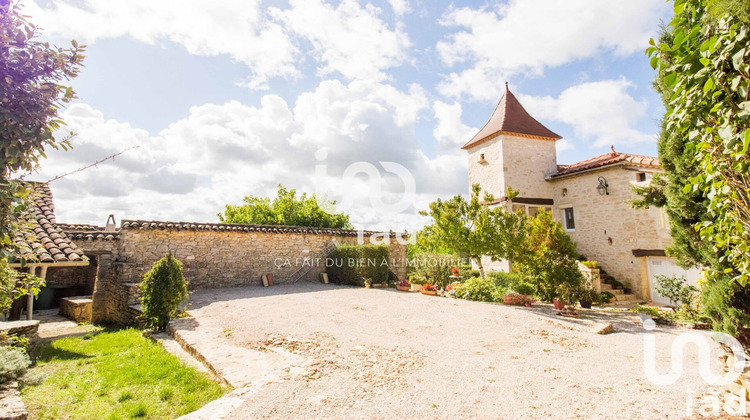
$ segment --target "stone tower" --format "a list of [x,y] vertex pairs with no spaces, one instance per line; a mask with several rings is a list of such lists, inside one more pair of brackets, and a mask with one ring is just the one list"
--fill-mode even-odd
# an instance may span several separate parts
[[547,206],[552,204],[553,192],[552,187],[545,177],[557,171],[556,151],[555,142],[562,138],[548,129],[528,114],[514,95],[510,92],[506,82],[506,90],[486,125],[469,141],[461,148],[468,151],[469,185],[479,183],[483,190],[493,195],[498,202],[504,201],[508,186],[520,192],[514,203]]

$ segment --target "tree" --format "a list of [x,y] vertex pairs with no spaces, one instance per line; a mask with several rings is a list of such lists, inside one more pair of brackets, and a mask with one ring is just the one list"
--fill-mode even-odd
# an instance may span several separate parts
[[244,205],[227,205],[223,214],[219,213],[218,217],[222,223],[303,226],[327,228],[349,229],[353,228],[349,220],[349,216],[343,213],[331,214],[322,210],[319,206],[315,196],[308,196],[304,192],[298,198],[294,189],[288,190],[279,184],[276,198],[272,201],[264,197],[247,196],[243,198]]
[[182,263],[171,254],[167,255],[155,263],[151,270],[145,274],[141,285],[142,299],[142,316],[147,326],[159,330],[164,330],[171,319],[177,316],[179,305],[188,298],[187,285],[182,269]]
[[550,212],[540,211],[531,221],[528,235],[518,249],[515,261],[515,269],[528,278],[535,287],[540,298],[549,301],[558,296],[564,288],[569,296],[579,289],[583,278],[576,261],[577,256],[576,245],[566,233],[560,223],[555,221]]
[[656,43],[653,39],[647,52],[651,57],[651,64],[658,70],[654,87],[662,96],[666,110],[659,142],[659,158],[665,174],[655,177],[650,187],[637,190],[644,198],[635,204],[641,207],[652,205],[664,207],[669,217],[673,244],[667,251],[683,266],[703,266],[710,273],[702,290],[703,309],[714,321],[715,328],[734,333],[747,319],[742,309],[750,299],[746,285],[750,260],[748,248],[750,214],[748,210],[748,148],[750,144],[748,88],[748,24],[750,20],[750,4],[743,0],[675,0],[675,17]]
[[18,219],[25,206],[23,197],[29,193],[23,185],[11,179],[14,174],[32,171],[37,167],[46,147],[68,149],[68,139],[58,140],[52,135],[65,124],[58,116],[59,109],[75,97],[75,91],[61,83],[77,76],[82,65],[84,48],[72,40],[72,48],[58,48],[37,40],[39,29],[20,14],[21,6],[8,0],[0,0],[0,163],[0,257],[12,254],[12,239]]
[[[433,224],[426,228],[435,244],[451,250],[455,253],[472,259],[477,263],[481,276],[485,277],[484,268],[481,261],[482,256],[488,256],[495,260],[512,258],[514,246],[525,236],[525,216],[520,213],[509,212],[500,207],[491,208],[485,204],[494,201],[494,197],[488,194],[484,194],[484,202],[480,201],[481,188],[479,184],[473,184],[470,201],[466,201],[463,196],[457,195],[450,199],[445,201],[439,199],[430,204],[430,211],[420,213],[433,217]],[[516,196],[515,192],[508,190],[508,197]]]

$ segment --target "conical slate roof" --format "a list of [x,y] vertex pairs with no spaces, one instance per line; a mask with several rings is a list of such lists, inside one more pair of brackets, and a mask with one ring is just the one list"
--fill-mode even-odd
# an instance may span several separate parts
[[515,96],[510,92],[506,82],[506,90],[489,120],[481,130],[468,142],[461,149],[468,149],[490,139],[502,134],[519,135],[526,137],[553,140],[561,139],[562,137],[548,129],[528,114]]

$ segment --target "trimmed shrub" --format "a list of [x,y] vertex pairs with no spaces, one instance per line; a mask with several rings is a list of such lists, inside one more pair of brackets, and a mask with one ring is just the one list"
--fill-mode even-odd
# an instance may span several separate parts
[[515,285],[511,287],[511,289],[519,294],[527,296],[534,296],[536,293],[536,289],[532,284],[526,283],[519,283]]
[[151,270],[145,274],[141,285],[143,318],[147,327],[159,330],[164,330],[170,320],[178,315],[178,306],[188,298],[187,285],[182,269],[182,263],[170,254],[167,255],[155,263]]
[[454,289],[456,298],[486,302],[502,302],[503,298],[506,294],[506,289],[496,285],[491,279],[485,278],[471,278],[464,283],[456,286]]
[[24,375],[27,369],[31,364],[29,357],[24,350],[18,348],[6,346],[0,346],[0,384],[15,380]]
[[439,289],[444,289],[453,280],[449,278],[452,274],[452,268],[457,266],[459,262],[458,258],[450,254],[428,253],[421,253],[412,258],[409,262],[412,267],[415,284],[429,283],[436,286]]
[[364,286],[365,279],[369,279],[374,283],[387,283],[391,277],[388,245],[339,245],[329,254],[327,264],[327,273],[332,283]]

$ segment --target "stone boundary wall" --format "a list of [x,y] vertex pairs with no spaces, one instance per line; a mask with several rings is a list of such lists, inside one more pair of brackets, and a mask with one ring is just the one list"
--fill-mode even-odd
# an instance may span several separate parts
[[99,256],[98,278],[94,293],[93,316],[95,322],[107,321],[125,324],[133,323],[131,307],[140,303],[139,286],[143,275],[164,255],[171,253],[183,263],[184,274],[191,290],[198,289],[262,285],[261,275],[273,273],[275,285],[293,282],[299,276],[298,270],[307,271],[298,281],[318,281],[320,273],[325,272],[327,252],[336,244],[357,244],[361,236],[368,244],[373,234],[379,242],[389,242],[391,262],[395,262],[391,269],[400,279],[406,276],[406,245],[398,243],[394,235],[366,232],[362,235],[352,230],[325,229],[279,226],[260,226],[140,221],[124,220],[115,241],[80,234],[76,243],[86,254],[93,252]]

